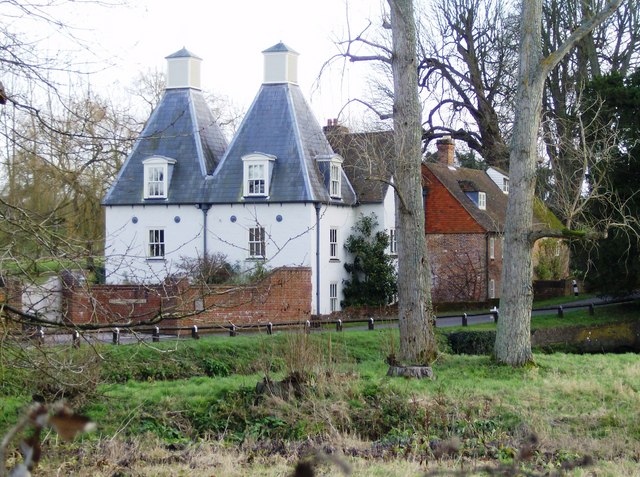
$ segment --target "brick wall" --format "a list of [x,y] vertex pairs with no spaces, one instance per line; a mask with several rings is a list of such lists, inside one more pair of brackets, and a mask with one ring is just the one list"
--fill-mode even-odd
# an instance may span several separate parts
[[63,290],[65,319],[70,322],[79,324],[141,322],[153,319],[160,313],[176,313],[181,319],[163,321],[164,326],[183,326],[233,323],[240,326],[255,323],[299,321],[308,319],[311,311],[311,270],[307,268],[281,268],[272,272],[260,282],[252,285],[215,285],[203,287],[191,286],[185,281],[160,285],[89,285],[78,283],[68,284]]
[[[19,282],[12,280],[2,279],[2,285],[0,288],[0,303],[5,303],[20,311],[22,308],[22,288]],[[13,320],[9,319],[6,310],[0,308],[0,325],[3,330],[10,330],[14,331],[22,328],[21,325]]]
[[487,288],[490,278],[495,281],[495,298],[500,297],[502,257],[501,242],[496,236],[494,259],[487,262],[487,244],[488,236],[483,233],[456,234],[427,234],[426,238],[433,283],[432,294],[433,303],[475,302],[488,300]]

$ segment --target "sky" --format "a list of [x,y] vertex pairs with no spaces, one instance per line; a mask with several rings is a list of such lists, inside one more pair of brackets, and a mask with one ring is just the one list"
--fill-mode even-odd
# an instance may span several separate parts
[[[202,84],[204,90],[229,98],[234,105],[246,110],[256,94],[262,81],[263,67],[262,51],[281,41],[299,53],[299,84],[322,125],[330,118],[336,117],[341,108],[349,99],[362,96],[368,69],[366,65],[338,62],[317,82],[322,65],[338,51],[335,42],[348,37],[348,23],[354,32],[364,27],[370,19],[379,18],[384,0],[347,0],[328,0],[317,1],[299,0],[237,0],[233,1],[163,0],[128,0],[124,5],[105,8],[83,2],[72,3],[74,8],[64,7],[65,20],[75,27],[74,35],[87,45],[87,52],[77,51],[73,55],[95,55],[91,84],[98,88],[128,87],[140,73],[150,70],[165,70],[165,57],[184,47],[202,58]],[[49,35],[50,49],[55,49],[60,35]]]

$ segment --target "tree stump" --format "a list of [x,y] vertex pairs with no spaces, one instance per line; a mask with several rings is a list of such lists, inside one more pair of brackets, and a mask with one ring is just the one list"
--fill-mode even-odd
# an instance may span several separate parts
[[420,379],[425,378],[433,379],[434,377],[432,368],[428,366],[401,366],[391,365],[387,373],[387,376],[396,377],[403,377]]

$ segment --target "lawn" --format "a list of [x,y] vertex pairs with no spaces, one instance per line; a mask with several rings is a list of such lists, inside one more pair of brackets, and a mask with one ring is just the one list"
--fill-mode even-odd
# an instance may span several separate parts
[[[636,475],[640,454],[640,361],[637,354],[535,354],[535,365],[520,369],[496,365],[490,357],[442,354],[434,364],[435,380],[410,380],[386,377],[385,357],[397,348],[398,336],[395,330],[275,334],[163,342],[155,349],[145,345],[96,348],[99,357],[93,388],[75,396],[77,408],[98,422],[98,432],[70,445],[47,439],[42,475],[250,475],[289,476],[296,461],[309,455],[322,462],[318,475],[340,475],[341,466],[350,465],[353,475],[422,475],[426,472],[472,470],[468,475],[481,475],[480,467],[500,468],[502,475],[516,475],[515,468],[540,476],[575,467],[568,475]],[[27,402],[28,389],[13,372],[13,390],[3,385],[0,400],[4,428],[15,419],[18,409]],[[256,384],[268,376],[274,383],[296,371],[303,379],[289,391],[273,395],[256,393]],[[596,314],[596,319],[635,318],[633,308],[623,307]],[[70,362],[88,362],[89,349],[76,351]],[[556,318],[536,316],[534,322],[545,326]],[[574,312],[570,319],[592,319]],[[584,458],[594,464],[583,468]]]

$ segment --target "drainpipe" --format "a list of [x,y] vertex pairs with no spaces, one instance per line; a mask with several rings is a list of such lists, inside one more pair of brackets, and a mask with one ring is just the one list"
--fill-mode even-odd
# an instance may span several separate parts
[[320,315],[320,216],[321,204],[318,202],[315,203],[316,219],[316,315]]
[[211,207],[211,204],[198,204],[197,206],[203,213],[203,257],[207,257],[208,252],[207,239],[207,222],[208,212]]

